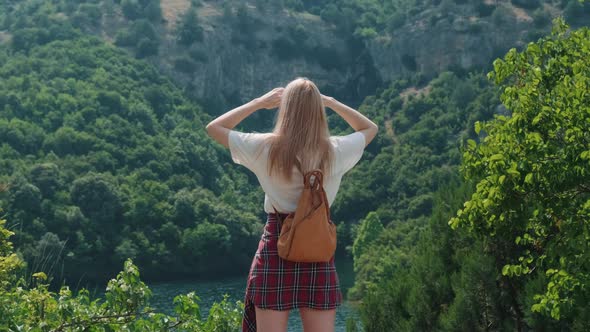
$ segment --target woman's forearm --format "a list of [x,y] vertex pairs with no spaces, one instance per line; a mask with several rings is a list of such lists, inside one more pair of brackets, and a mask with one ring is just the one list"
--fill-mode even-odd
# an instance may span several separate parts
[[232,129],[236,126],[247,117],[259,109],[260,109],[260,103],[258,97],[249,102],[233,109],[221,115],[212,121],[206,126],[208,131],[210,127],[219,126],[229,129]]
[[231,110],[211,121],[206,127],[208,135],[218,142],[228,148],[228,138],[230,131],[244,119],[254,112],[260,109],[271,109],[279,106],[284,88],[280,87],[272,90],[260,97],[256,98],[249,102]]
[[342,103],[331,97],[326,97],[324,100],[326,106],[332,109],[344,119],[355,131],[359,131],[371,128],[377,128],[377,125],[365,116],[356,110]]

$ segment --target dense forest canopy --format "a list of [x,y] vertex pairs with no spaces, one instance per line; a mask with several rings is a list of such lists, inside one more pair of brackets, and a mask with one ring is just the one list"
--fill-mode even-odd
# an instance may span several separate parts
[[[229,156],[217,146],[212,145],[202,129],[207,118],[198,106],[189,102],[175,86],[151,67],[94,38],[81,38],[70,41],[58,41],[32,49],[26,54],[15,54],[5,49],[1,75],[0,99],[4,105],[0,121],[3,178],[11,189],[2,201],[11,216],[10,225],[19,230],[15,243],[29,262],[35,262],[35,268],[48,268],[51,262],[53,273],[63,269],[64,276],[77,277],[86,272],[98,280],[111,276],[127,257],[132,257],[144,268],[147,275],[160,275],[165,271],[174,271],[176,275],[228,272],[236,263],[244,265],[247,258],[235,256],[223,262],[197,263],[209,250],[244,252],[257,235],[260,222],[255,216],[254,195],[238,195],[238,190],[257,192],[245,176],[227,165]],[[236,211],[227,202],[242,202],[242,210]],[[39,256],[43,252],[56,260]]]
[[[338,257],[353,256],[356,282],[348,297],[360,301],[363,324],[367,331],[586,330],[590,326],[588,246],[589,197],[588,70],[590,4],[576,1],[515,0],[509,1],[459,0],[426,1],[328,0],[183,1],[151,0],[0,0],[0,206],[7,220],[0,237],[0,287],[0,316],[16,318],[0,321],[0,327],[22,324],[35,327],[42,312],[30,313],[27,305],[51,298],[96,316],[146,309],[149,291],[138,278],[138,269],[147,280],[197,278],[246,273],[264,222],[263,194],[254,175],[232,163],[228,151],[205,135],[204,124],[216,115],[296,76],[306,75],[318,82],[322,92],[350,101],[380,126],[380,133],[367,148],[362,161],[346,175],[331,211],[339,232]],[[177,317],[131,322],[130,330],[179,318],[188,329],[208,331],[220,326],[237,326],[239,307],[222,301],[208,322],[187,318],[199,310],[194,295],[179,296]],[[116,276],[128,289],[115,289],[103,306],[86,307],[84,293],[59,299],[48,290],[66,284],[105,281]],[[246,131],[270,129],[272,113],[256,113],[237,129]],[[14,289],[16,282],[44,295],[17,308],[9,302],[29,296]],[[328,111],[332,135],[352,131],[342,119]],[[129,297],[137,300],[129,311],[121,311],[117,304]],[[573,29],[558,22],[549,36],[553,18],[562,15]],[[61,324],[67,320],[53,312],[55,327]],[[211,259],[211,251],[225,259]]]

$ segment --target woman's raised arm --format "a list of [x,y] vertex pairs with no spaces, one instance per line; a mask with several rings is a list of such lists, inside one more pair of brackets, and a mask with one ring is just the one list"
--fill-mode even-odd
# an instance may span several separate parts
[[324,103],[324,106],[329,107],[342,117],[354,130],[358,132],[362,132],[365,136],[366,146],[370,143],[376,135],[378,131],[378,126],[373,122],[365,116],[356,110],[336,100],[335,98],[322,95],[322,99]]
[[225,147],[229,147],[228,142],[228,136],[230,131],[238,124],[251,114],[260,109],[271,109],[279,106],[284,88],[280,87],[272,90],[260,97],[256,98],[245,104],[231,110],[221,115],[206,125],[207,134]]

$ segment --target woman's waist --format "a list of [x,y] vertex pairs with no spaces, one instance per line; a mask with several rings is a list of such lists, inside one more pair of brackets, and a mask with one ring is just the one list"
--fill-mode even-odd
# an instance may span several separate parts
[[281,212],[277,213],[273,212],[271,213],[267,212],[267,218],[265,228],[265,232],[271,233],[266,235],[268,235],[272,234],[273,235],[278,235],[280,231],[280,226],[282,226],[282,221],[284,221],[289,215],[289,213]]
[[276,220],[278,216],[279,217],[282,219],[287,218],[288,215],[295,212],[280,212],[279,210],[278,214],[274,212],[266,212],[266,219],[272,219]]

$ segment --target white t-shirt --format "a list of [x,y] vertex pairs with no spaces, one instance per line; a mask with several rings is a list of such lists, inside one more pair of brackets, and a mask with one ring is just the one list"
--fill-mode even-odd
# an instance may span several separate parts
[[[228,139],[228,143],[232,159],[236,163],[245,166],[255,174],[265,194],[264,205],[264,211],[274,213],[273,204],[279,212],[291,212],[295,210],[303,188],[303,176],[296,166],[293,167],[293,175],[290,182],[275,175],[269,177],[267,168],[269,145],[261,146],[264,142],[264,138],[272,133],[247,133],[230,130]],[[364,134],[359,131],[343,136],[331,136],[330,140],[334,149],[333,173],[324,176],[323,184],[329,204],[333,203],[340,185],[342,176],[354,166],[361,159],[366,143]]]

